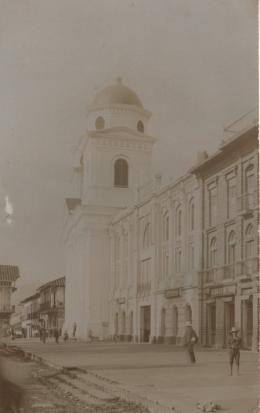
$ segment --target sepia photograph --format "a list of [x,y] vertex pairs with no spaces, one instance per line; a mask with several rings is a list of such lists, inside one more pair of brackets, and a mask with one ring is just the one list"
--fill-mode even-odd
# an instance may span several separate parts
[[259,178],[259,83],[258,31],[259,3],[254,0],[0,0],[0,372],[0,413],[260,413],[260,389]]

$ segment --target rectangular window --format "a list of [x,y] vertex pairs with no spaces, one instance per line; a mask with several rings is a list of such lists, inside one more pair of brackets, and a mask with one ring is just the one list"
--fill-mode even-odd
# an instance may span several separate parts
[[151,283],[151,263],[150,265],[151,260],[150,259],[146,259],[146,260],[141,261],[140,266],[140,272],[139,274],[137,286],[139,294],[145,294],[149,292],[150,291]]
[[175,257],[176,255],[175,262],[175,268],[177,273],[181,272],[181,267],[182,253],[180,248],[177,248],[176,251]]
[[215,187],[211,189],[209,189],[209,225],[212,226],[216,225],[217,217],[217,188]]
[[194,246],[195,245],[191,244],[189,246],[189,268],[190,270],[194,270]]
[[237,199],[236,188],[236,179],[234,176],[234,178],[227,180],[227,218],[233,218],[236,214]]

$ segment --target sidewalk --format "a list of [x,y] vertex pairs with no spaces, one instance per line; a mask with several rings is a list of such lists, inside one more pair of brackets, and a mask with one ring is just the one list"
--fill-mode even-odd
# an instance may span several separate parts
[[192,413],[197,402],[211,400],[219,404],[226,412],[235,413],[252,413],[256,408],[260,392],[259,363],[259,354],[245,351],[241,352],[241,375],[229,377],[228,372],[228,351],[197,351],[197,365],[190,365],[182,349],[176,349],[172,346],[162,345],[115,343],[96,343],[74,342],[62,343],[58,345],[52,342],[42,343],[38,339],[28,340],[18,339],[14,341],[1,340],[10,346],[17,346],[26,352],[31,353],[42,359],[47,363],[59,367],[83,367],[96,372],[104,377],[117,382],[121,386],[136,394],[141,395],[170,408],[174,407],[180,409],[184,413]]

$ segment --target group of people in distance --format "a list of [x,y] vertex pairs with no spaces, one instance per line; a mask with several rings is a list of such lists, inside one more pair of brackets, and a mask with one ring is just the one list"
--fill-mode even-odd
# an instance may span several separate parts
[[[51,331],[51,336],[54,337],[56,344],[59,344],[59,339],[61,335],[61,329],[55,328]],[[40,335],[40,340],[44,343],[46,343],[46,339],[48,335],[48,333],[46,329],[42,326],[40,329],[39,333]],[[74,323],[72,333],[72,338],[75,339],[76,339],[76,333],[77,325],[78,324]],[[67,330],[65,330],[63,334],[63,340],[64,342],[68,341],[69,337]]]
[[[46,340],[48,336],[48,334],[47,330],[43,327],[41,327],[39,331],[40,336],[40,340],[44,343],[46,343]],[[57,328],[56,328],[52,331],[51,336],[54,337],[56,344],[60,343],[59,342],[59,338],[61,334],[60,330]]]
[[[233,366],[235,361],[237,372],[239,375],[240,357],[240,351],[242,342],[241,338],[238,333],[240,331],[236,327],[232,327],[229,338],[228,342],[229,352],[229,356],[230,374],[232,377],[233,371]],[[192,326],[191,322],[186,322],[186,326],[185,333],[183,339],[183,343],[184,347],[186,347],[189,359],[193,365],[196,361],[194,350],[194,346],[198,341],[198,337],[195,331]]]
[[[233,373],[233,366],[235,361],[237,372],[239,375],[240,356],[240,352],[241,344],[242,343],[241,338],[238,334],[239,330],[232,326],[228,343],[229,351],[229,355],[230,375],[234,374]],[[183,339],[183,346],[186,348],[189,359],[192,364],[196,363],[196,360],[194,350],[194,345],[198,342],[198,338],[197,334],[193,328],[191,322],[187,321],[186,323],[186,327]],[[40,338],[45,344],[47,335],[45,328],[40,328]],[[57,344],[59,343],[60,331],[57,327],[53,332],[53,335]],[[73,326],[72,337],[75,338],[76,336],[76,332],[77,326],[75,322]],[[63,339],[65,343],[69,338],[68,331],[64,331]]]

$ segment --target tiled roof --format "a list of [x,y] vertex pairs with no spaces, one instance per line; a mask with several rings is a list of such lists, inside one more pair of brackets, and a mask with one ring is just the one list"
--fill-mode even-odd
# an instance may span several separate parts
[[45,284],[41,285],[38,289],[40,292],[44,290],[45,289],[52,287],[61,287],[65,286],[65,277],[62,277],[48,282]]
[[18,277],[19,279],[20,275],[18,266],[8,265],[0,265],[0,280],[3,281],[15,281]]
[[36,293],[32,295],[28,297],[27,297],[21,301],[21,304],[25,304],[27,302],[33,301],[35,299],[39,298],[40,294],[38,293]]

